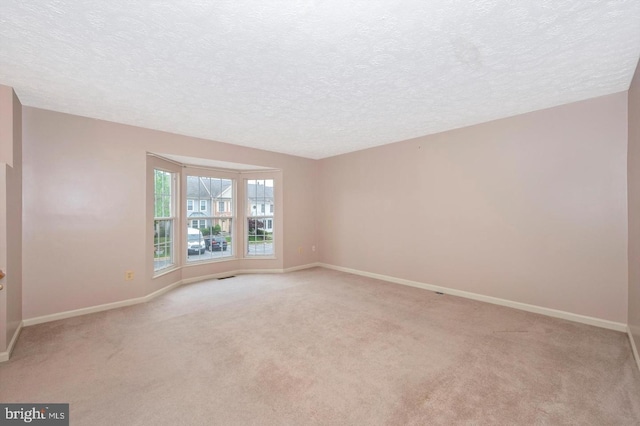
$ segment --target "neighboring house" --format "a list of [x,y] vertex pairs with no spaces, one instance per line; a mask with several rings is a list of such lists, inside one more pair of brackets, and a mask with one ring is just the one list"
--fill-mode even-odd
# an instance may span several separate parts
[[[190,176],[187,182],[187,210],[188,226],[195,228],[205,228],[211,226],[220,225],[222,232],[230,232],[230,221],[225,219],[233,216],[233,192],[233,187],[230,181],[214,179],[214,184],[205,178]],[[273,217],[275,208],[274,201],[273,187],[259,184],[247,184],[247,216],[260,218],[261,228],[268,232],[272,232],[274,223]]]
[[274,200],[273,187],[259,184],[247,184],[247,216],[260,218],[258,223],[263,225],[258,227],[268,232],[273,232]]
[[204,228],[219,225],[222,232],[231,232],[231,221],[227,218],[232,218],[232,186],[230,180],[204,178],[200,177],[190,176],[187,180],[187,210],[188,226],[195,228]]

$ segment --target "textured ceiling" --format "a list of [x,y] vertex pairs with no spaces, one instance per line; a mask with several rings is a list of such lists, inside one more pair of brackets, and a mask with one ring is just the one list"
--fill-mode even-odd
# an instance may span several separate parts
[[407,0],[355,1],[335,0],[191,1],[1,0],[0,5],[0,83],[14,87],[22,104],[312,158],[321,158],[628,89],[640,52],[640,0],[547,0],[525,1],[501,0]]

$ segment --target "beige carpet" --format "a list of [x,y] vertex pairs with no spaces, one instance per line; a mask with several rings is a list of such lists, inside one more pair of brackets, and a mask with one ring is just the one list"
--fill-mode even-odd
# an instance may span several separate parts
[[10,361],[0,365],[0,402],[70,402],[71,425],[386,425],[515,424],[636,425],[640,423],[640,379],[626,334],[323,269],[312,269],[284,275],[250,275],[184,286],[149,303],[25,328]]

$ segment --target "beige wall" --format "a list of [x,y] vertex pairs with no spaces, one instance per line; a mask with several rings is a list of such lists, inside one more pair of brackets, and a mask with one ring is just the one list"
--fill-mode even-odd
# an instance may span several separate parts
[[331,158],[320,161],[321,191],[321,261],[330,264],[545,307],[622,323],[627,321],[627,214],[626,191],[627,97],[625,92]]
[[[256,268],[281,269],[317,262],[317,254],[310,250],[315,241],[317,219],[314,195],[317,191],[317,163],[312,160],[128,126],[33,108],[24,107],[24,319],[139,297],[179,280],[239,269]],[[284,214],[282,251],[275,261],[242,260],[187,267],[157,279],[153,279],[148,256],[151,251],[147,213],[148,168],[146,155],[148,151],[250,164],[280,169],[283,179],[281,198]],[[125,270],[134,270],[134,281],[124,281]],[[297,247],[304,247],[301,255]]]
[[[231,270],[251,268],[287,269],[316,261],[624,323],[627,319],[627,214],[626,191],[627,93],[622,93],[318,161],[300,158],[31,108],[24,108],[24,319],[143,296],[176,281]],[[283,240],[277,261],[243,260],[187,267],[154,280],[149,267],[148,184],[147,151],[253,164],[282,170]],[[124,270],[135,270],[135,281],[124,281]]]
[[629,280],[628,295],[628,322],[636,347],[640,347],[640,65],[636,71],[628,93],[628,204],[629,232],[628,245]]
[[6,277],[0,282],[5,287],[0,293],[0,352],[5,351],[21,322],[22,318],[22,183],[22,106],[12,89],[6,86],[0,86],[0,143],[4,147],[1,151],[9,156],[0,159],[0,269],[6,272]]

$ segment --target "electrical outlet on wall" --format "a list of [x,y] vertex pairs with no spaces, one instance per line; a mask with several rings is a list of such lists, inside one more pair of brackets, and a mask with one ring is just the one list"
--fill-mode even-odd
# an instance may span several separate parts
[[125,279],[126,281],[130,281],[134,279],[134,271],[128,270],[129,271],[125,271]]
[[316,250],[316,246],[314,245],[313,244],[311,248],[314,253]]

